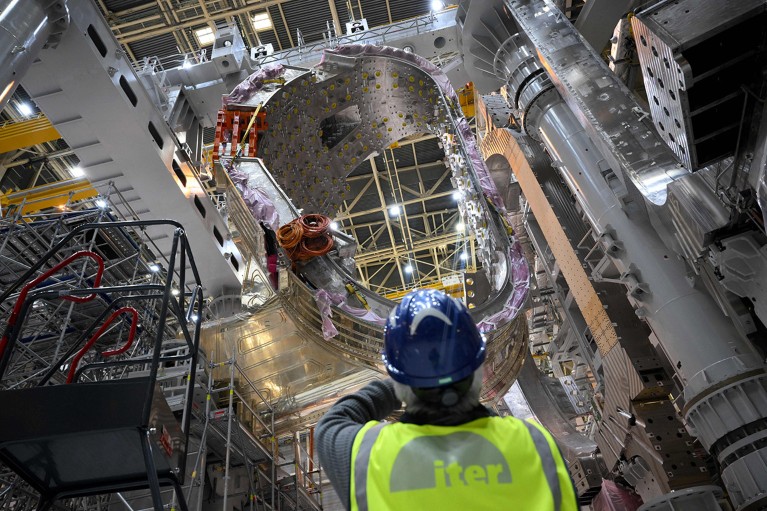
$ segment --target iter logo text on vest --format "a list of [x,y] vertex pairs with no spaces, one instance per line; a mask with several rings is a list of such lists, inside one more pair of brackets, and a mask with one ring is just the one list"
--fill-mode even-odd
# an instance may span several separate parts
[[396,492],[438,488],[442,489],[465,486],[486,486],[512,483],[512,478],[508,464],[499,449],[483,436],[469,432],[458,432],[447,435],[418,437],[410,441],[399,450],[393,465],[390,480],[390,492]]

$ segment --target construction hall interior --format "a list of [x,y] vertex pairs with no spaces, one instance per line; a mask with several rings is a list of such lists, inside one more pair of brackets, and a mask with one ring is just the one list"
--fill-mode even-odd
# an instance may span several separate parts
[[0,0],[0,249],[0,511],[212,511],[343,510],[350,496],[337,494],[316,450],[316,425],[336,401],[388,376],[382,359],[385,326],[393,308],[414,289],[438,289],[466,305],[486,344],[480,400],[494,414],[537,422],[555,438],[582,510],[749,511],[767,506],[767,0]]

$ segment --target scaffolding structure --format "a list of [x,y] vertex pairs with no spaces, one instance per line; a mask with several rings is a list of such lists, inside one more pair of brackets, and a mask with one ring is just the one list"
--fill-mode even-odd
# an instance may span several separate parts
[[[202,295],[202,284],[190,285],[190,273],[196,273],[191,253],[186,251],[182,225],[166,221],[142,221],[122,195],[111,186],[83,197],[67,189],[53,189],[34,201],[23,201],[6,209],[0,219],[0,328],[5,328],[0,349],[0,398],[19,392],[71,387],[149,379],[187,439],[174,470],[179,483],[175,488],[156,488],[148,471],[148,483],[92,495],[67,496],[56,502],[57,507],[94,511],[117,507],[131,511],[166,508],[198,511],[204,509],[273,510],[321,509],[321,470],[299,440],[308,436],[274,436],[275,407],[267,391],[256,387],[233,358],[220,362],[209,361],[197,347],[203,319],[212,315]],[[0,511],[23,511],[41,508],[41,491],[9,467],[0,463]],[[168,226],[177,240],[169,254],[147,233],[156,233],[159,223]],[[118,467],[123,461],[103,451],[103,458]],[[147,437],[157,434],[156,450],[166,439],[147,428]],[[239,486],[235,476],[244,474]],[[294,449],[280,448],[294,443]]]

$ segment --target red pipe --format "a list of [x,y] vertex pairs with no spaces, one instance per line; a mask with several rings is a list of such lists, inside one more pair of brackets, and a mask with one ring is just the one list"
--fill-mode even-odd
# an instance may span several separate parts
[[133,307],[122,307],[111,314],[109,318],[105,321],[99,329],[79,351],[72,360],[66,381],[67,385],[73,381],[79,361],[85,354],[96,342],[118,316],[124,312],[132,314],[132,319],[127,341],[121,348],[102,352],[102,356],[108,357],[123,353],[129,349],[133,342],[137,328],[138,320],[138,312]]
[[[50,276],[62,268],[67,266],[74,260],[84,257],[90,258],[97,263],[98,267],[93,286],[94,288],[99,287],[102,277],[104,269],[104,263],[102,258],[97,254],[91,251],[78,251],[60,262],[28,283],[23,287],[15,304],[12,312],[9,318],[5,332],[0,342],[0,359],[2,359],[8,339],[9,332],[16,323],[20,311],[29,291]],[[93,293],[86,296],[80,297],[69,295],[60,296],[61,299],[78,303],[83,303],[92,300],[97,295]]]

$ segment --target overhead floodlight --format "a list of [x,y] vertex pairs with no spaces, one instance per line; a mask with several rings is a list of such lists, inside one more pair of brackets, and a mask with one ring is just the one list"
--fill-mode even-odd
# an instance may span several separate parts
[[76,178],[81,177],[85,174],[81,166],[76,166],[70,169],[70,171],[71,175]]
[[465,251],[460,254],[460,260],[465,261],[468,259],[468,255]]
[[26,102],[22,102],[18,104],[18,109],[22,116],[29,116],[33,115],[34,111],[32,107],[27,103]]
[[196,314],[192,314],[190,317],[190,319],[194,322],[196,322],[199,318],[200,317]]
[[431,4],[431,10],[434,11],[441,11],[444,7],[444,3],[440,0],[433,0]]
[[390,207],[389,208],[389,212],[390,216],[395,217],[399,216],[401,213],[401,209],[399,205],[394,205]]
[[266,12],[262,12],[254,15],[252,20],[253,26],[256,31],[264,31],[273,29],[273,24],[270,15]]
[[411,264],[407,264],[403,269],[406,274],[410,274],[413,272],[413,268]]
[[106,209],[108,204],[107,201],[101,198],[100,198],[95,201],[95,205],[99,208],[102,209]]
[[180,293],[180,291],[178,289],[174,288],[171,290],[171,294],[174,296],[178,296]]
[[462,222],[458,222],[455,227],[456,231],[461,232],[463,232],[465,229],[465,224]]
[[339,226],[338,222],[334,221],[333,220],[330,224],[330,229],[336,231],[338,230]]
[[457,190],[453,192],[452,197],[454,200],[458,201],[462,199],[463,195],[461,191]]
[[160,267],[158,264],[154,263],[150,263],[149,266],[150,271],[155,272],[155,273],[160,271]]
[[200,47],[208,46],[213,44],[215,40],[215,35],[211,27],[203,27],[205,28],[198,29],[194,31],[196,37],[198,41]]

